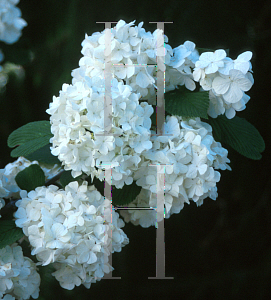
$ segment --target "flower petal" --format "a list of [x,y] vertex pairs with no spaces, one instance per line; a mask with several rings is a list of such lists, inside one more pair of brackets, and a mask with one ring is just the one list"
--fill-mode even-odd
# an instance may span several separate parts
[[215,77],[212,83],[212,88],[214,89],[215,93],[224,95],[228,90],[230,86],[230,78],[223,78],[220,76],[216,77]]

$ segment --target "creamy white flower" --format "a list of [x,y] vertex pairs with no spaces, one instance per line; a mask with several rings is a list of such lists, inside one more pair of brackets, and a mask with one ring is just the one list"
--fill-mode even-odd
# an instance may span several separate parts
[[14,1],[10,0],[2,0],[0,3],[0,39],[8,44],[10,44],[14,43],[18,40],[21,35],[21,30],[27,25],[26,21],[21,18],[21,12],[19,8],[15,7],[15,5],[19,3],[19,0]]
[[252,57],[252,52],[250,51],[246,51],[238,56],[236,60],[234,60],[234,69],[242,71],[245,75],[249,70],[250,72],[252,67],[250,61]]
[[80,263],[76,262],[72,263],[55,263],[53,264],[56,270],[52,275],[58,280],[62,288],[66,289],[71,290],[76,286],[80,286],[82,283],[86,288],[90,288],[91,284],[101,280],[105,273],[108,273],[114,269],[109,263],[107,254],[101,252],[97,252],[95,256],[97,260],[96,262],[84,263]]
[[105,65],[106,60],[109,56],[113,64],[111,69],[113,77],[119,80],[125,80],[127,84],[133,87],[133,91],[140,94],[144,97],[153,93],[156,76],[156,68],[151,66],[156,64],[156,58],[163,56],[166,64],[168,66],[172,52],[172,48],[166,43],[168,39],[165,35],[161,40],[162,31],[157,29],[153,33],[147,32],[142,27],[143,21],[138,26],[134,26],[134,21],[127,24],[121,19],[110,32],[111,36],[111,46],[106,49],[105,42],[105,37],[109,29],[106,29],[102,32],[97,32],[90,36],[86,35],[85,39],[82,43],[82,53],[84,56],[80,59],[79,64],[80,68],[72,71],[73,83],[77,81],[82,81],[86,76],[91,78],[96,76],[100,77],[104,77]]
[[182,45],[173,49],[173,55],[171,58],[169,65],[166,69],[165,76],[166,84],[165,88],[166,92],[174,89],[179,85],[185,85],[186,88],[192,91],[196,88],[195,81],[194,83],[192,72],[195,66],[195,62],[198,60],[199,56],[198,52],[195,48],[195,43],[187,41]]
[[[198,205],[202,204],[204,199],[208,197],[215,200],[217,196],[217,191],[216,184],[220,178],[220,174],[217,170],[231,169],[228,165],[227,150],[221,147],[221,144],[214,141],[212,134],[212,128],[208,123],[201,122],[199,118],[184,121],[181,117],[167,116],[165,125],[167,136],[152,136],[153,147],[149,150],[143,153],[144,160],[142,160],[134,176],[137,185],[141,186],[143,189],[134,201],[127,206],[129,207],[155,207],[157,202],[156,198],[157,188],[157,169],[153,165],[165,165],[165,184],[164,188],[165,194],[165,217],[167,218],[174,213],[179,213],[183,207],[185,202],[189,203],[190,200],[195,201]],[[120,212],[124,217],[126,222],[130,221],[135,225],[139,224],[144,227],[148,227],[155,224],[156,217],[159,221],[164,216],[156,216],[156,212],[151,210],[129,210]]]
[[224,65],[223,59],[226,57],[226,53],[224,50],[220,49],[213,52],[205,52],[200,55],[199,60],[195,63],[195,67],[198,68],[203,69],[206,75],[207,74],[215,73],[218,69],[223,67]]
[[21,171],[27,167],[31,165],[31,162],[22,157],[19,157],[15,162],[7,164],[4,169],[0,169],[0,178],[2,182],[3,186],[8,192],[6,196],[3,197],[9,197],[16,193],[20,191],[20,190],[15,180],[16,175]]
[[249,90],[251,88],[252,84],[250,80],[246,78],[244,74],[240,71],[238,70],[232,69],[229,71],[229,75],[225,75],[221,74],[220,76],[215,77],[212,83],[212,87],[217,95],[222,95],[223,99],[229,103],[235,103],[241,100],[244,95],[244,92]]
[[[66,170],[72,170],[72,174],[75,178],[83,172],[89,175],[94,173],[98,177],[97,168],[102,169],[104,164],[112,163],[117,165],[123,170],[119,170],[123,175],[118,181],[115,177],[112,184],[122,187],[130,174],[125,171],[127,160],[134,153],[139,156],[141,152],[151,147],[150,136],[150,132],[151,122],[150,117],[153,112],[153,108],[145,102],[139,103],[139,94],[133,93],[131,87],[120,82],[115,79],[112,80],[112,131],[114,135],[104,135],[104,99],[105,95],[104,91],[105,79],[93,77],[80,85],[84,92],[77,96],[79,92],[73,85],[64,85],[59,97],[55,99],[47,111],[51,116],[52,132],[55,136],[50,140],[53,144],[52,151],[52,155],[57,155],[60,161],[62,161]],[[74,83],[79,86],[79,82]]]
[[188,90],[193,91],[196,87],[196,85],[193,79],[193,78],[192,74],[188,73],[185,73],[176,69],[170,68],[168,68],[165,74],[165,78],[166,82],[165,89],[166,92],[172,90],[177,89],[175,88],[179,85],[181,86],[185,85],[185,86]]
[[252,57],[252,52],[250,51],[246,51],[238,56],[237,59],[233,60],[230,58],[226,57],[224,60],[224,67],[219,69],[219,73],[226,75],[229,75],[229,71],[232,69],[235,69],[240,71],[244,74],[247,74],[249,70],[250,72],[252,67],[252,66],[250,61]]
[[245,110],[245,105],[250,98],[243,92],[249,90],[254,82],[252,74],[251,75],[252,69],[250,61],[252,54],[249,50],[239,55],[235,61],[226,56],[226,52],[223,50],[218,50],[213,53],[211,52],[204,52],[196,63],[193,73],[194,80],[198,81],[203,90],[209,91],[209,96],[210,102],[208,112],[209,115],[215,118],[219,115],[224,114],[230,119],[234,117],[237,111]]
[[[195,45],[193,42],[187,41],[184,44],[177,47],[173,49],[173,56],[169,65],[176,69],[181,70],[180,67],[183,67],[184,69],[184,65],[186,61],[186,59],[193,62],[194,64],[198,59],[198,53],[196,49],[195,50]],[[191,74],[191,69],[190,72]]]
[[[158,71],[165,72],[165,91],[172,90],[183,84],[188,90],[195,90],[195,80],[200,82],[201,87],[212,95],[209,112],[214,116],[224,113],[231,118],[237,109],[243,109],[245,100],[238,99],[235,106],[225,100],[222,95],[215,92],[213,86],[213,80],[223,74],[218,71],[230,66],[225,50],[203,53],[200,57],[193,42],[188,41],[173,50],[167,43],[167,38],[159,29],[153,33],[145,31],[141,23],[136,27],[133,22],[127,24],[121,19],[114,28],[95,33],[91,36],[86,36],[82,44],[82,57],[79,63],[79,68],[72,72],[73,79],[71,85],[64,84],[58,97],[53,97],[53,102],[47,111],[51,116],[52,132],[54,136],[51,141],[53,145],[52,150],[53,155],[57,155],[66,170],[71,170],[74,177],[84,173],[104,180],[103,165],[112,164],[112,184],[119,188],[134,181],[150,193],[147,200],[148,204],[155,202],[157,172],[155,168],[150,168],[149,164],[165,164],[165,184],[166,216],[181,211],[184,202],[195,201],[200,205],[206,197],[216,198],[217,194],[216,184],[221,176],[215,169],[228,169],[227,150],[221,151],[222,146],[213,140],[211,127],[198,119],[185,121],[176,117],[168,117],[164,126],[165,136],[150,136],[151,121],[150,117],[153,111],[150,105],[155,103],[157,71],[157,61],[164,62]],[[105,66],[109,58],[112,62],[111,73],[113,79],[111,83],[112,107],[112,128],[113,136],[101,136],[107,118],[104,114]],[[71,229],[77,222],[83,225],[81,210],[68,217],[66,222]],[[247,61],[247,56],[236,59],[241,63]],[[96,228],[97,237],[101,234],[100,227]],[[139,201],[143,201],[140,196],[135,200],[134,205]],[[110,33],[110,47],[106,45]],[[153,222],[141,221],[147,226]],[[134,222],[142,217],[132,217]],[[149,101],[139,103],[139,99]],[[245,74],[247,80],[252,80]],[[149,215],[144,210],[143,215]]]
[[31,297],[37,300],[39,293],[40,277],[36,270],[36,265],[32,260],[27,257],[23,256],[22,248],[16,244],[12,244],[14,245],[3,247],[5,248],[0,249],[0,297],[3,297],[4,294],[10,294],[10,296],[6,296],[2,299],[29,299],[31,295]]
[[228,119],[232,119],[236,114],[236,111],[241,111],[245,109],[246,107],[246,103],[249,101],[250,97],[244,93],[243,96],[238,102],[234,103],[229,103],[225,101],[222,95],[216,95],[214,91],[210,89],[209,93],[209,97],[210,101],[209,106],[208,113],[211,117],[215,118],[219,115],[225,114]]
[[[71,289],[76,285],[84,284],[88,285],[91,282],[95,282],[95,277],[103,277],[104,273],[111,271],[111,267],[106,261],[104,269],[102,268],[104,257],[115,251],[119,252],[123,246],[127,244],[129,240],[121,228],[124,224],[115,211],[111,211],[111,202],[103,197],[93,186],[88,186],[86,181],[81,185],[76,182],[71,182],[66,186],[64,190],[52,185],[48,187],[39,187],[29,193],[21,192],[22,199],[15,202],[18,209],[14,214],[17,226],[23,228],[24,233],[28,237],[32,250],[31,254],[36,256],[42,265],[47,265],[50,263],[56,263],[57,271],[53,274],[64,288]],[[77,275],[80,269],[85,275],[83,276]],[[65,278],[70,275],[70,279]],[[81,278],[79,283],[78,278]]]

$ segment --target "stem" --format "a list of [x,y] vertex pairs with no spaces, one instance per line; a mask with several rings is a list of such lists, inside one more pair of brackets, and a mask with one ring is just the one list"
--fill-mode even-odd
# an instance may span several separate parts
[[60,179],[61,176],[64,172],[64,170],[62,171],[50,179],[45,183],[45,186],[49,186],[50,184],[54,184],[58,186],[59,185],[55,183],[56,181]]

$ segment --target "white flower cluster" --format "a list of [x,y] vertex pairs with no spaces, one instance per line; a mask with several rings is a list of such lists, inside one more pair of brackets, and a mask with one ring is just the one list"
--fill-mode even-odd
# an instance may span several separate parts
[[[180,212],[184,205],[190,201],[194,201],[197,205],[201,205],[204,199],[208,197],[214,200],[217,198],[217,189],[216,184],[220,179],[220,174],[217,170],[231,169],[227,164],[229,160],[227,157],[228,151],[221,146],[221,144],[215,141],[212,135],[212,128],[208,123],[201,122],[199,118],[194,119],[184,120],[180,117],[168,116],[164,126],[164,131],[167,136],[152,136],[153,147],[149,150],[143,153],[144,159],[134,177],[136,184],[143,187],[143,189],[134,201],[127,206],[130,207],[157,207],[157,168],[149,165],[165,165],[165,217],[169,218],[171,214]],[[156,212],[153,210],[133,210],[123,211],[122,209],[121,213],[125,218],[126,222],[130,221],[135,224],[139,224],[143,227],[148,227],[155,224],[156,220],[160,221],[164,217],[164,213],[156,217]]]
[[241,111],[245,109],[246,105],[250,98],[249,96],[244,93],[250,89],[254,83],[252,73],[252,67],[250,61],[253,52],[247,51],[239,55],[235,61],[229,58],[224,50],[220,49],[213,52],[205,52],[200,55],[199,59],[195,64],[195,68],[193,74],[195,80],[199,82],[204,91],[209,91],[210,104],[208,114],[215,119],[217,116],[225,113],[226,117],[230,119],[234,117],[237,111]]
[[[16,244],[13,245],[0,249],[0,298],[5,300],[18,299],[29,299],[31,295],[31,298],[37,299],[39,295],[40,277],[36,270],[36,266],[34,262],[29,258],[23,256],[22,248]],[[4,296],[4,294],[10,294]]]
[[[157,67],[156,69],[157,57],[164,57],[165,64],[168,65],[172,54],[172,49],[167,43],[167,37],[162,35],[162,30],[155,30],[153,34],[151,32],[147,32],[142,27],[143,21],[137,26],[133,26],[135,21],[127,24],[121,19],[114,28],[95,33],[91,36],[86,35],[85,39],[82,43],[82,54],[84,55],[79,62],[80,67],[72,72],[73,79],[73,83],[78,81],[80,82],[85,80],[85,78],[104,77],[105,66],[106,62],[110,59],[112,63],[111,71],[113,77],[119,81],[123,81],[128,85],[132,87],[133,92],[140,93],[141,97],[150,100],[155,98],[155,86]],[[108,30],[111,34],[111,48],[109,44],[109,51],[107,51],[106,36]],[[159,33],[162,37],[161,42],[158,37]]]
[[[153,112],[153,108],[145,102],[139,103],[139,94],[132,93],[132,88],[116,80],[112,80],[112,130],[113,134],[111,136],[104,133],[104,100],[105,94],[103,90],[104,80],[96,77],[84,82],[77,82],[72,85],[68,85],[64,84],[59,97],[54,97],[54,100],[47,111],[51,116],[50,120],[52,125],[51,130],[54,135],[51,139],[53,145],[52,154],[57,155],[60,161],[62,161],[66,170],[72,170],[72,174],[75,178],[83,172],[89,175],[96,172],[95,167],[100,169],[99,175],[105,164],[110,164],[114,166],[113,173],[113,183],[118,187],[122,187],[124,183],[131,184],[132,180],[132,170],[137,169],[137,165],[140,160],[140,154],[145,150],[151,148],[150,135],[151,120],[150,117]],[[121,163],[121,167],[117,166]]]
[[[73,83],[83,81],[87,78],[97,77],[104,77],[105,65],[109,58],[112,63],[111,70],[113,78],[115,78],[119,81],[123,81],[128,85],[132,87],[133,92],[140,93],[142,99],[147,99],[149,104],[156,104],[157,70],[165,72],[165,91],[173,90],[178,85],[185,85],[190,91],[194,90],[196,86],[194,81],[192,72],[199,55],[194,43],[187,41],[182,45],[172,50],[171,46],[167,44],[168,40],[167,36],[163,34],[162,29],[157,29],[152,33],[144,30],[142,21],[138,26],[133,26],[135,21],[126,24],[124,20],[120,20],[115,27],[111,29],[111,51],[107,51],[106,46],[106,30],[102,32],[97,32],[90,36],[86,35],[85,39],[82,43],[82,54],[84,55],[79,62],[80,67],[72,71]],[[157,64],[159,58],[164,64]]]
[[[51,140],[53,145],[52,154],[57,155],[66,170],[72,170],[72,175],[76,177],[82,173],[101,175],[101,169],[97,173],[96,168],[103,168],[99,165],[110,164],[114,167],[112,176],[113,180],[112,184],[119,188],[126,184],[131,184],[133,174],[140,160],[140,153],[151,148],[150,135],[151,122],[150,117],[153,112],[151,105],[156,98],[155,93],[156,69],[155,65],[157,56],[165,56],[166,90],[174,89],[178,85],[185,85],[192,91],[195,87],[191,70],[198,55],[194,43],[188,42],[174,50],[174,57],[171,47],[162,41],[160,46],[158,36],[163,31],[157,29],[154,33],[146,32],[141,23],[133,28],[134,21],[128,24],[121,20],[111,31],[111,52],[106,53],[106,29],[102,33],[98,32],[86,37],[82,44],[82,57],[79,62],[80,67],[72,72],[73,80],[71,85],[64,84],[59,96],[54,98],[47,113],[51,115],[52,132],[54,136]],[[104,109],[105,87],[104,74],[106,61],[110,58],[113,64],[111,69],[113,78],[111,87],[112,101],[112,131],[115,136],[103,136],[104,130]],[[138,101],[142,97],[148,99],[149,103]]]
[[19,8],[14,6],[19,3],[19,0],[1,0],[0,3],[0,40],[6,42],[4,43],[10,44],[14,43],[20,38],[21,34],[21,30],[27,25],[26,21],[21,18],[21,12]]
[[64,191],[53,185],[46,187],[39,187],[27,194],[24,190],[21,193],[22,200],[17,201],[18,210],[14,213],[16,225],[22,228],[24,233],[28,238],[32,248],[31,254],[36,256],[42,265],[53,263],[58,271],[52,273],[60,283],[63,288],[71,289],[82,284],[89,288],[91,283],[101,279],[105,273],[109,273],[112,269],[108,262],[108,257],[111,252],[120,252],[122,247],[128,243],[129,241],[122,229],[124,223],[116,212],[112,210],[112,224],[111,221],[111,202],[100,195],[94,186],[88,186],[86,180],[80,187],[77,182],[72,182],[67,185]]
[[165,75],[165,91],[173,90],[179,85],[184,85],[189,90],[193,91],[196,87],[193,77],[193,70],[197,61],[199,57],[199,54],[195,47],[194,43],[190,41],[186,41],[184,44],[177,47],[173,49],[173,55],[170,59],[169,66],[173,67],[168,69],[168,77],[166,72]]
[[[252,54],[248,51],[238,56],[235,61],[228,58],[224,50],[199,54],[194,43],[189,41],[173,49],[167,44],[168,38],[164,36],[165,42],[161,43],[160,36],[163,32],[158,29],[152,33],[146,32],[141,23],[136,27],[133,22],[127,24],[121,19],[110,32],[111,39],[107,41],[109,28],[86,37],[82,44],[82,57],[79,62],[79,67],[72,72],[72,85],[64,84],[58,98],[54,97],[47,112],[50,116],[52,136],[52,154],[57,156],[67,170],[72,170],[72,176],[75,177],[83,173],[104,180],[103,168],[109,164],[112,168],[112,184],[121,189],[124,184],[129,185],[134,181],[144,189],[130,206],[154,206],[156,189],[157,170],[149,164],[166,164],[165,187],[165,195],[166,217],[181,210],[185,202],[195,201],[199,206],[207,196],[215,200],[217,196],[216,184],[220,178],[219,170],[231,169],[228,165],[227,150],[213,139],[211,126],[198,119],[184,120],[180,117],[168,117],[164,127],[166,133],[172,136],[157,137],[151,129],[152,106],[155,102],[157,78],[158,71],[165,72],[165,91],[173,90],[182,85],[193,92],[198,81],[203,91],[209,91],[210,105],[208,113],[213,117],[226,113],[227,118],[232,118],[237,110],[243,110],[249,98],[244,92],[249,90],[253,82],[250,59]],[[105,75],[106,66],[111,60],[112,129],[113,135],[104,136],[105,112]],[[125,218],[146,227],[155,222],[155,211],[138,211],[132,210],[128,212],[122,211]],[[164,67],[157,69],[158,61],[164,55]],[[146,214],[150,216],[148,221],[140,221]]]

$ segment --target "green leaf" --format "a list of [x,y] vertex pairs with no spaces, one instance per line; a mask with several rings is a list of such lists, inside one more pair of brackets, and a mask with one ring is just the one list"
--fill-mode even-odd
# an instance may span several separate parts
[[51,126],[49,121],[35,121],[37,122],[32,122],[25,125],[17,129],[10,134],[8,138],[8,146],[12,148],[19,145],[20,146],[11,151],[11,154],[12,157],[26,156],[30,154],[48,144],[51,137],[53,136],[51,132]]
[[15,180],[20,189],[25,190],[29,192],[37,187],[46,185],[45,184],[45,177],[44,173],[38,164],[33,164],[21,171],[16,175]]
[[53,264],[48,264],[50,265],[43,266],[39,266],[38,268],[38,272],[41,278],[39,290],[44,292],[42,296],[40,292],[40,294],[38,300],[42,300],[55,299],[56,293],[56,291],[59,287],[58,281],[52,275],[52,273],[56,271],[56,269]]
[[95,177],[93,178],[93,182],[91,182],[90,176],[89,178],[89,184],[93,184],[96,188],[101,194],[102,195],[104,195],[104,181],[100,181],[99,179]]
[[135,200],[136,196],[140,193],[141,189],[141,187],[135,184],[137,183],[134,182],[130,185],[124,185],[123,188],[119,189],[118,189],[113,186],[112,189],[112,204],[115,206],[119,206],[126,205],[130,203]]
[[262,155],[260,153],[264,151],[265,147],[264,141],[262,137],[256,128],[246,120],[237,116],[232,119],[228,119],[224,116],[219,116],[214,119],[210,117],[208,121],[213,128],[213,135],[216,140],[227,144],[242,155],[248,158],[252,159],[257,160],[261,159]]
[[16,227],[15,222],[12,220],[1,220],[0,223],[0,249],[15,242],[24,236],[22,229]]
[[48,144],[30,154],[25,156],[28,160],[33,161],[35,160],[41,163],[53,165],[56,164],[60,164],[60,162],[57,157],[51,154],[51,152],[50,148],[51,144]]
[[169,92],[165,94],[165,110],[173,115],[178,115],[184,117],[190,117],[188,118],[199,117],[208,119],[207,113],[209,105],[209,92],[192,92],[183,87],[179,88]]
[[[141,189],[141,187],[135,184],[137,183],[134,182],[130,185],[124,185],[122,189],[118,189],[114,186],[112,186],[112,204],[115,206],[119,206],[126,205],[130,203],[135,200],[136,196],[140,193]],[[103,195],[104,195],[104,181],[100,181],[99,179],[95,178],[94,177],[92,185],[93,184],[94,184],[98,191]]]
[[73,176],[72,178],[71,171],[64,171],[61,175],[60,179],[60,183],[63,187],[63,188],[71,182],[75,181],[79,181],[81,179],[81,175],[75,178]]

